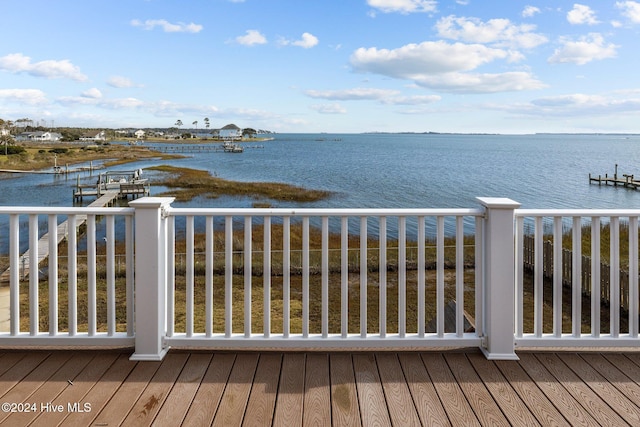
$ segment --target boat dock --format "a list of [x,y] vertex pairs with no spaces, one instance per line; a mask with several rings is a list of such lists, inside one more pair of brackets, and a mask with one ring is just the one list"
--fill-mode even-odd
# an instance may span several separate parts
[[634,174],[624,174],[620,177],[618,174],[618,166],[616,163],[615,168],[616,169],[612,177],[605,173],[604,178],[601,174],[597,176],[589,174],[589,183],[596,183],[601,186],[602,185],[611,185],[615,187],[619,186],[626,188],[636,189],[636,190],[640,188],[640,179],[635,179]]
[[[122,199],[128,199],[130,195],[132,199],[139,197],[150,195],[150,184],[148,180],[138,178],[142,171],[141,169],[134,171],[114,171],[101,173],[96,184],[80,184],[79,179],[73,192],[73,198],[75,202],[82,201],[84,197],[95,197],[99,200],[109,193],[112,197],[115,190],[115,196],[111,198],[111,202],[117,198]],[[108,206],[106,203],[99,206]]]
[[[98,207],[111,206],[119,196],[119,192],[115,190],[108,191],[95,201],[88,206],[91,207]],[[49,245],[50,233],[45,233],[38,241],[38,248],[37,259],[38,265],[49,256]],[[24,254],[20,256],[19,261],[22,281],[29,275],[29,261],[32,255],[29,249]],[[68,221],[64,221],[57,226],[57,240],[56,244],[60,244],[68,235]],[[10,276],[10,269],[8,269],[0,275],[0,283],[5,283],[9,282]],[[76,217],[76,230],[86,222],[87,216],[81,215]]]

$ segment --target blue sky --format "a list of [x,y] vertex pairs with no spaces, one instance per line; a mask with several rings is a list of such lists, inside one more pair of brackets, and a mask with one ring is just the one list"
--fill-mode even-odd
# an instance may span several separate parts
[[188,127],[203,127],[206,116],[214,129],[229,123],[279,132],[361,132],[376,131],[525,133],[542,132],[640,132],[640,1],[569,1],[292,0],[4,0],[0,30],[0,118],[11,121],[26,117],[49,126],[118,127],[171,127],[179,119]]

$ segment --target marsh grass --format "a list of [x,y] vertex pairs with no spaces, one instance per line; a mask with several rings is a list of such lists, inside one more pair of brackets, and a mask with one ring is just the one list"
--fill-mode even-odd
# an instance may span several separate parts
[[198,196],[204,196],[208,198],[216,198],[223,195],[258,198],[266,198],[278,201],[313,202],[329,197],[331,193],[327,191],[307,189],[301,187],[280,183],[258,182],[240,182],[227,180],[217,177],[212,177],[208,171],[177,167],[166,165],[152,167],[147,169],[166,173],[168,176],[163,180],[154,184],[164,186],[172,190],[159,195],[162,196],[173,196],[179,201],[188,201]]
[[[26,150],[23,154],[7,156],[0,156],[0,167],[5,169],[26,170],[39,170],[52,168],[57,161],[57,166],[71,165],[96,160],[105,160],[104,167],[110,167],[132,162],[140,161],[142,159],[160,158],[165,159],[180,158],[184,156],[162,153],[140,146],[127,146],[118,144],[97,146],[90,148],[73,144],[59,144],[47,145],[39,144],[31,146],[23,146]],[[61,149],[67,149],[64,153]],[[60,151],[56,153],[51,150]]]

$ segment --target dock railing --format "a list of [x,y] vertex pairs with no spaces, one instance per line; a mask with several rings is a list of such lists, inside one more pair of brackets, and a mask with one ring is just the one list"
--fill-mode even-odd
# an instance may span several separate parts
[[[512,199],[478,198],[479,207],[471,209],[226,209],[172,208],[173,198],[146,197],[130,202],[130,208],[0,208],[0,244],[7,243],[9,255],[0,257],[0,268],[9,268],[9,321],[6,330],[0,328],[0,347],[134,346],[133,360],[160,360],[170,347],[265,350],[274,349],[417,349],[447,347],[480,347],[489,359],[517,359],[516,349],[525,346],[617,347],[638,345],[638,210],[522,210]],[[26,283],[19,275],[19,255],[26,248],[36,252],[44,246],[38,239],[65,219],[74,231],[79,218],[87,217],[87,225],[77,233],[70,233],[62,245],[47,243],[47,262],[31,265]],[[590,293],[584,291],[579,264],[585,245],[589,245],[593,268]],[[601,299],[598,261],[605,256],[611,266],[610,291],[606,305]],[[575,260],[571,286],[562,286],[561,249],[571,248]],[[524,270],[524,236],[532,234],[535,241],[533,274]],[[620,265],[629,272],[628,309],[620,309]],[[553,277],[545,279],[543,240],[553,240]],[[127,259],[125,273],[114,269],[116,257]]]

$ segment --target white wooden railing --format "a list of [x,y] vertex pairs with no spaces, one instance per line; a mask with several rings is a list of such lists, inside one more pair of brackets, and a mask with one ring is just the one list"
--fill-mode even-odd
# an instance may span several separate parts
[[[0,238],[9,241],[9,257],[0,257],[0,274],[8,266],[9,304],[7,328],[0,328],[0,346],[135,346],[134,360],[160,360],[171,346],[266,350],[271,348],[322,349],[408,348],[479,346],[490,359],[516,359],[515,349],[525,346],[629,346],[638,344],[638,210],[523,210],[510,199],[479,198],[480,207],[475,209],[182,209],[170,207],[173,199],[148,197],[130,202],[130,208],[0,208]],[[611,320],[602,328],[598,262],[593,262],[591,293],[584,296],[578,263],[574,263],[570,298],[563,298],[561,269],[555,267],[551,285],[543,280],[541,241],[554,239],[554,265],[561,260],[563,227],[571,230],[572,254],[579,261],[583,239],[591,242],[590,256],[599,261],[603,236],[610,235],[610,301],[620,301],[619,273],[622,259],[629,259],[628,313],[621,313],[620,304],[612,303],[605,313]],[[523,271],[522,237],[528,232],[536,236],[534,274]],[[21,246],[36,254],[43,244],[39,239],[45,230],[49,233],[47,262],[30,256],[25,282]],[[629,229],[628,251],[620,253],[620,223]],[[115,259],[125,257],[125,274],[115,272]],[[86,231],[68,234],[86,219]],[[66,250],[56,242],[59,235],[66,235]],[[589,316],[591,328],[583,327],[585,314]],[[589,309],[581,302],[591,297]]]
[[[186,345],[193,342],[214,347],[262,347],[266,346],[298,347],[411,346],[440,345],[471,345],[479,342],[476,334],[464,333],[463,326],[465,296],[464,287],[464,220],[479,221],[484,211],[477,209],[369,209],[170,209],[169,214],[169,247],[173,248],[176,218],[185,218],[184,231],[186,238],[186,269],[184,274],[186,315],[184,328],[178,333],[175,328],[176,270],[173,264],[168,265],[169,292],[166,342],[172,345]],[[205,276],[199,285],[205,288],[204,326],[198,332],[194,326],[194,291],[195,275],[194,224],[199,217],[206,225],[206,243]],[[455,324],[450,333],[445,332],[445,260],[444,246],[446,217],[455,224]],[[434,301],[428,301],[425,290],[427,286],[425,244],[429,218],[432,224],[435,243],[436,272]],[[416,298],[407,299],[407,239],[416,242]],[[398,253],[396,263],[397,306],[388,308],[388,258],[390,250]],[[214,297],[214,257],[223,257],[223,296]],[[310,225],[317,222],[320,229],[320,259],[312,260]],[[349,231],[358,235],[355,268],[349,265]],[[436,329],[430,332],[425,329],[427,306],[436,306]],[[278,258],[279,293],[283,296],[276,301],[273,297],[273,262]],[[335,222],[341,243],[331,250],[329,242],[330,222]],[[300,270],[300,298],[292,296],[292,272]],[[370,270],[378,270],[374,280],[380,285],[374,302],[370,295]],[[301,247],[294,250],[291,236],[293,226],[301,229]],[[276,306],[282,318],[276,332],[272,331],[272,312]],[[301,304],[299,328],[294,328],[293,302]],[[310,309],[313,304],[319,308],[318,328],[313,329]],[[359,308],[352,314],[350,295],[354,291],[359,295]],[[216,311],[224,314],[224,324],[214,331],[214,315]],[[275,242],[271,229],[276,222],[281,230],[282,242]],[[214,256],[215,233],[221,234],[223,248]],[[356,269],[358,284],[355,290],[349,283],[349,270]],[[397,319],[394,330],[388,330],[387,319],[391,310]],[[369,248],[369,229],[375,225],[375,248]],[[257,331],[252,325],[257,321],[253,306],[259,306],[261,327]],[[318,270],[320,276],[315,285],[310,280],[310,269]],[[319,288],[317,305],[309,301],[314,287]],[[252,268],[257,257],[261,266],[258,278]],[[416,313],[415,324],[411,327],[408,320],[408,312]],[[330,254],[336,251],[336,267],[330,268]],[[219,219],[224,229],[214,232],[214,223]],[[238,227],[243,241],[233,244],[238,237],[233,231]],[[242,286],[234,286],[234,277],[242,276]],[[243,294],[241,303],[234,304],[236,292]],[[355,314],[359,322],[349,330],[349,324]],[[330,289],[335,295],[336,305],[330,306]],[[338,324],[331,331],[330,320],[333,314]],[[393,243],[389,243],[391,222],[394,227]],[[375,332],[371,331],[370,316],[375,319]],[[257,284],[262,290],[261,295],[253,295]],[[257,238],[262,240],[260,247],[254,247],[253,242]],[[369,311],[371,303],[375,302],[375,314]],[[239,275],[233,272],[238,264],[242,270]],[[275,253],[275,243],[283,247]],[[252,230],[259,225],[259,236]],[[294,267],[294,251],[298,259]],[[170,252],[169,261],[175,257]],[[476,296],[480,302],[481,291]]]
[[[0,231],[8,241],[9,253],[0,269],[1,281],[9,281],[8,311],[0,312],[6,330],[0,329],[0,345],[20,346],[25,345],[45,346],[90,345],[134,345],[133,299],[134,278],[133,218],[134,210],[130,208],[61,208],[39,207],[0,207],[0,215],[5,216],[7,226]],[[123,298],[118,304],[126,314],[120,321],[124,326],[118,332],[116,317],[116,217],[123,221],[122,253],[126,261]],[[79,307],[78,280],[78,269],[84,274],[85,304]],[[100,222],[105,230],[101,244],[105,255],[99,255],[96,228]],[[86,254],[79,255],[80,242],[77,236],[86,234]],[[106,306],[105,315],[98,318],[98,304]],[[98,288],[104,289],[105,300],[99,300],[96,296]],[[27,305],[28,318],[21,318],[21,305]],[[62,252],[58,243],[66,239],[67,250]],[[60,259],[64,259],[64,273],[59,270]],[[83,318],[84,328],[78,329],[79,318]],[[21,242],[26,244],[28,251],[20,251]],[[66,290],[65,294],[61,295],[62,281]],[[66,321],[64,326],[59,325],[61,317]],[[64,308],[59,300],[65,299]],[[42,297],[46,298],[46,304],[42,304]],[[84,259],[81,267],[77,261]],[[70,232],[83,229],[82,233]]]
[[[638,268],[638,221],[640,210],[619,209],[615,210],[588,210],[582,209],[560,210],[538,210],[522,209],[516,211],[516,263],[517,267],[516,286],[516,344],[520,346],[619,346],[638,346],[639,319]],[[532,282],[527,282],[524,276],[522,239],[526,229],[534,235],[534,272]],[[552,267],[552,283],[545,286],[543,275],[543,244],[546,239],[553,240]],[[606,302],[602,299],[601,278],[601,259],[607,256],[610,271],[608,295]],[[571,249],[570,289],[564,288],[566,294],[563,298],[563,249]],[[583,251],[590,257],[590,286],[584,290],[582,276]],[[626,287],[629,312],[625,313],[626,324],[621,324],[621,292]],[[628,286],[622,287],[620,279],[623,259],[628,275]],[[533,303],[525,308],[524,297],[529,292],[533,297]],[[626,242],[621,241],[621,223],[626,231]],[[570,235],[563,240],[563,227],[570,229]],[[545,303],[545,294],[549,296],[550,304]],[[608,251],[603,250],[602,245],[609,246]]]

